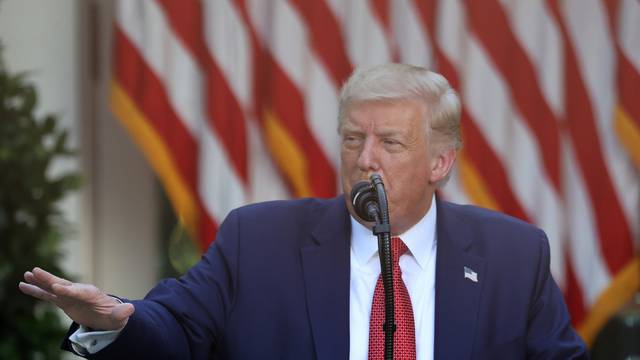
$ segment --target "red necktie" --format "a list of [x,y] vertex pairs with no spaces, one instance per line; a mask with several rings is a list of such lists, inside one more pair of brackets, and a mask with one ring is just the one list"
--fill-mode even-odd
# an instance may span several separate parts
[[[402,274],[399,265],[399,259],[408,249],[399,237],[393,237],[391,243],[393,267],[393,282],[395,306],[395,314],[396,330],[394,334],[394,359],[416,359],[415,330],[412,306],[408,292],[402,279]],[[369,336],[369,360],[379,360],[384,358],[384,337],[383,324],[385,320],[384,295],[382,277],[380,276],[377,282],[374,294],[371,312]]]

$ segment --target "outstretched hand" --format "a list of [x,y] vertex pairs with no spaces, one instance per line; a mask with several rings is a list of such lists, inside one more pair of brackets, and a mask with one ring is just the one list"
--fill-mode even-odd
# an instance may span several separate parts
[[116,330],[124,327],[135,309],[133,305],[128,303],[121,303],[116,299],[106,294],[94,285],[77,283],[58,277],[46,271],[36,267],[31,271],[27,271],[24,275],[25,282],[19,282],[19,289],[26,294],[51,303],[63,310],[72,320],[81,325],[97,330]]

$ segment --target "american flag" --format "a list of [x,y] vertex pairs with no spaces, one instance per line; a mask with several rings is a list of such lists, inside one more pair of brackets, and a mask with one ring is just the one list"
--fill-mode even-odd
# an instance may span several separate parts
[[399,61],[424,66],[443,74],[459,92],[463,103],[463,146],[451,182],[441,190],[441,197],[460,203],[471,203],[508,213],[536,224],[548,232],[552,253],[551,270],[565,294],[575,325],[588,343],[611,315],[640,288],[640,258],[638,251],[640,228],[640,2],[636,0],[350,0],[160,0],[120,1],[117,8],[114,35],[114,62],[111,101],[113,111],[140,146],[160,178],[180,218],[203,249],[214,239],[217,227],[231,209],[252,201],[303,196],[331,197],[339,192],[338,168],[337,97],[341,84],[356,66]]

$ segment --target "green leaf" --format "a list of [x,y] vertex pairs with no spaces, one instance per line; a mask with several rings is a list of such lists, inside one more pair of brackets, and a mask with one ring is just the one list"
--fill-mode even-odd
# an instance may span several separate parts
[[80,186],[82,181],[78,174],[68,173],[52,179],[47,174],[48,166],[53,160],[71,155],[73,151],[68,148],[66,131],[59,129],[58,117],[54,115],[37,116],[34,112],[38,99],[36,89],[29,81],[27,73],[9,74],[2,60],[0,45],[0,325],[0,359],[61,359],[62,353],[59,349],[59,342],[66,330],[52,306],[22,294],[16,288],[25,270],[37,265],[69,278],[60,268],[60,243],[68,232],[65,222],[57,206],[60,199]]

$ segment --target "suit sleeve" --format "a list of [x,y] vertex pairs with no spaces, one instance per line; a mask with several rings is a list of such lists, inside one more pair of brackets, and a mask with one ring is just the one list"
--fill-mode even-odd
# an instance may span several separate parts
[[88,357],[92,359],[132,358],[141,359],[209,359],[216,347],[224,331],[228,315],[233,304],[237,270],[239,227],[238,215],[235,211],[229,214],[220,229],[216,239],[198,263],[179,279],[167,279],[162,281],[148,293],[143,300],[130,301],[136,308],[117,340],[99,352]]
[[526,344],[527,348],[527,358],[534,359],[588,359],[586,346],[580,337],[576,334],[571,325],[571,320],[561,292],[550,273],[550,254],[549,245],[546,235],[540,230],[542,239],[540,243],[539,258],[537,277],[528,319]]

